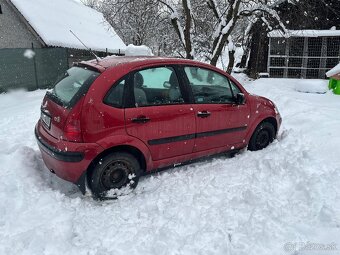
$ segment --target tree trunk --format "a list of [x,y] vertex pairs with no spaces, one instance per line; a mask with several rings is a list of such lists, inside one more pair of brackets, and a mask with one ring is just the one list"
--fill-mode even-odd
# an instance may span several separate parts
[[235,60],[235,50],[230,51],[228,52],[229,58],[229,63],[227,69],[227,71],[230,75],[232,71],[234,66]]
[[183,0],[182,5],[183,3],[183,7],[185,14],[185,27],[184,32],[185,44],[186,58],[188,59],[192,59],[194,58],[192,54],[192,47],[191,28],[192,24],[191,9],[190,9],[188,4],[188,0]]
[[[213,43],[213,53],[212,58],[210,62],[210,64],[216,66],[218,58],[219,58],[225,45],[228,40],[228,38],[233,30],[239,17],[238,13],[241,2],[241,0],[231,0],[230,2],[229,0],[230,7],[227,14],[225,21],[225,25],[224,23],[223,26],[220,30],[220,34],[215,39]],[[222,31],[227,27],[228,27],[228,31]]]
[[[177,16],[174,16],[171,20],[172,25],[174,28],[181,42],[186,54],[185,58],[188,59],[194,59],[192,47],[192,41],[191,34],[192,22],[191,9],[190,9],[188,4],[188,0],[182,0],[182,4],[184,12],[184,21],[185,19],[184,30],[182,27]],[[174,9],[171,9],[173,12],[174,13]]]
[[215,42],[219,40],[218,38],[216,38],[214,43],[217,46],[213,47],[215,53],[212,57],[211,61],[210,62],[211,65],[216,66],[218,59],[219,58],[221,54],[228,37],[228,35],[219,35],[223,38],[220,39],[221,41],[218,45],[218,41],[216,44]]
[[239,63],[239,68],[246,68],[248,56],[249,51],[247,48],[244,52],[244,54],[242,56],[240,64]]

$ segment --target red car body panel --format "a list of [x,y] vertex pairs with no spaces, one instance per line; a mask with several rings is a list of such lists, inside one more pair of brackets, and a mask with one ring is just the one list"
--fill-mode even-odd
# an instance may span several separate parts
[[[109,57],[97,63],[95,60],[81,63],[80,66],[85,66],[96,69],[101,73],[90,87],[86,93],[72,109],[68,109],[59,105],[45,96],[41,110],[51,115],[51,126],[49,130],[39,119],[35,131],[42,157],[47,167],[61,178],[74,183],[79,182],[81,176],[85,174],[91,163],[108,150],[116,148],[132,148],[140,152],[145,161],[145,170],[148,171],[222,152],[246,147],[255,129],[260,122],[268,118],[275,119],[277,131],[281,123],[281,118],[270,100],[260,97],[251,95],[233,78],[221,70],[210,65],[189,60],[152,57]],[[189,103],[169,105],[127,108],[116,108],[103,103],[103,99],[113,85],[120,79],[133,71],[148,67],[165,66],[187,66],[185,65],[205,68],[219,73],[227,77],[236,85],[245,96],[245,104],[199,104]],[[63,137],[64,127],[69,115],[73,115],[75,110],[80,112],[81,142],[71,142]],[[147,116],[151,120],[146,123],[134,123],[133,118]],[[206,118],[198,117],[198,112],[209,112],[210,116]]]
[[[151,157],[154,161],[167,158],[171,158],[176,156],[193,153],[194,139],[183,140],[179,141],[173,141],[170,143],[161,143],[162,139],[195,134],[196,125],[195,124],[195,116],[194,111],[191,105],[182,104],[184,105],[168,105],[160,107],[159,106],[155,106],[125,109],[126,127],[127,134],[140,140],[147,146],[148,146],[151,154]],[[147,116],[150,118],[150,122],[137,124],[132,121],[134,117]]]
[[[79,179],[82,174],[86,171],[88,167],[94,158],[104,150],[102,147],[95,143],[77,143],[64,141],[60,139],[55,138],[49,134],[47,132],[40,122],[36,126],[35,130],[37,138],[42,157],[48,169],[57,174],[61,178],[71,182],[76,183]],[[73,162],[64,161],[62,154],[58,155],[63,152],[67,153],[68,152],[72,153],[71,156],[79,152],[79,156],[82,160],[77,161]]]
[[[249,120],[246,115],[249,115],[249,104],[242,105],[230,104],[198,104],[193,106],[196,112],[203,112],[207,111],[212,114],[207,118],[201,118],[196,116],[197,133],[204,134],[195,139],[195,147],[194,151],[202,151],[225,146],[231,147],[241,143],[243,143],[245,133],[246,133]],[[223,131],[229,128],[231,132],[225,132]],[[214,132],[222,132],[219,134],[214,136]],[[207,134],[207,136],[203,135]]]
[[43,100],[42,105],[42,109],[45,109],[45,113],[49,114],[51,116],[58,116],[58,119],[54,118],[51,119],[51,126],[49,132],[50,135],[58,139],[63,136],[63,128],[65,124],[67,117],[68,116],[70,111],[61,106],[45,97]]

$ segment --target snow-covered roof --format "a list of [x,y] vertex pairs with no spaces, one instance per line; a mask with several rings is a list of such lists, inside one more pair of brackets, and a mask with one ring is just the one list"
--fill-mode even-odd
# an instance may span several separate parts
[[287,33],[285,33],[280,30],[274,30],[268,33],[268,37],[287,37],[285,38],[292,37],[316,37],[335,36],[340,36],[340,30],[287,30]]
[[74,36],[70,31],[71,30],[81,39],[86,46],[96,51],[105,51],[107,48],[110,53],[115,53],[119,50],[124,51],[126,47],[122,40],[104,18],[102,13],[72,0],[10,0],[13,4],[42,39],[46,45],[51,46],[72,48],[81,49],[86,49]]

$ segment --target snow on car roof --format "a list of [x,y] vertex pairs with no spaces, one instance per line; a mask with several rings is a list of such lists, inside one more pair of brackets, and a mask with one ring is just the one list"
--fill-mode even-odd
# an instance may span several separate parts
[[116,53],[124,51],[126,47],[122,40],[104,18],[102,13],[72,0],[10,0],[41,38],[48,46],[63,47],[81,49],[86,49],[71,33],[70,29],[84,42],[86,46],[96,51],[108,51],[112,53]]
[[274,30],[268,33],[268,37],[287,37],[285,38],[292,37],[313,37],[332,36],[340,36],[340,30],[287,30],[287,32],[285,33],[280,30]]

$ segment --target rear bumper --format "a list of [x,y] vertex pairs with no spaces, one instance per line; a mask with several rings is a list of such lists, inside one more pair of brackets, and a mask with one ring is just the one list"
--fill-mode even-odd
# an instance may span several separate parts
[[88,168],[88,167],[93,160],[99,153],[103,151],[102,147],[95,143],[79,143],[69,142],[59,139],[57,139],[48,134],[38,121],[38,123],[35,128],[35,134],[40,151],[44,162],[48,169],[59,177],[63,179],[77,184],[81,178]]
[[41,150],[42,150],[51,157],[55,159],[60,161],[71,162],[79,162],[83,160],[84,158],[84,153],[80,152],[66,152],[58,150],[47,143],[43,140],[39,136],[37,133],[37,129],[35,129],[35,134],[38,145]]

